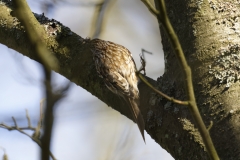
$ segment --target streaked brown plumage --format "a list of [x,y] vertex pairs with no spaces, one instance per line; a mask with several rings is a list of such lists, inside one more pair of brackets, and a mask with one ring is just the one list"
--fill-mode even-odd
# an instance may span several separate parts
[[90,40],[90,47],[93,54],[93,58],[95,63],[96,69],[100,77],[103,78],[105,84],[109,90],[118,95],[124,98],[127,103],[129,104],[134,120],[137,124],[142,136],[145,142],[144,131],[145,126],[143,118],[140,111],[138,107],[139,103],[139,92],[137,84],[138,84],[138,79],[136,75],[136,66],[131,54],[129,50],[122,46],[109,41],[106,41],[98,39]]

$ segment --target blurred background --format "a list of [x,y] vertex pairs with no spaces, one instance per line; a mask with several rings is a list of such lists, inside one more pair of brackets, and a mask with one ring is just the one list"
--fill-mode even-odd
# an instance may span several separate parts
[[[55,109],[55,123],[54,123],[51,147],[52,152],[58,160],[123,160],[172,160],[173,158],[164,150],[145,132],[146,138],[146,145],[143,141],[136,124],[124,116],[117,112],[77,85],[72,84],[67,96],[59,102]],[[33,12],[40,14],[44,12],[46,16],[57,20],[79,35],[84,38],[96,35],[101,39],[112,41],[128,48],[132,53],[138,68],[140,67],[140,58],[141,48],[153,53],[151,54],[145,54],[147,65],[146,70],[148,76],[156,80],[164,72],[164,61],[159,30],[157,20],[148,10],[140,0],[107,0],[103,7],[102,19],[97,18],[98,13],[95,4],[103,1],[83,0],[40,0],[38,1],[28,0],[28,3]],[[0,123],[4,123],[9,125],[13,125],[12,117],[14,116],[19,126],[27,126],[26,109],[27,109],[33,125],[36,126],[39,118],[41,100],[45,97],[43,87],[43,78],[41,66],[36,62],[0,44],[0,73],[1,77],[0,82]],[[39,160],[40,150],[37,144],[26,136],[16,131],[10,131],[0,128],[0,147],[4,148],[10,160]],[[58,73],[53,73],[53,83],[56,88],[65,85],[69,81]],[[100,34],[96,32],[94,26],[99,25],[99,22],[103,22]],[[3,153],[0,149],[0,158]],[[29,130],[28,134],[33,134]]]

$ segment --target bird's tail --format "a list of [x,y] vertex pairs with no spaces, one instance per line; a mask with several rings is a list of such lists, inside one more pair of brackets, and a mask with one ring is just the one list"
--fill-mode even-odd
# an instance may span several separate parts
[[131,106],[130,108],[135,122],[136,122],[141,133],[142,137],[145,143],[145,138],[144,133],[145,125],[142,114],[141,113],[139,109],[138,104],[139,104],[138,99],[127,98]]

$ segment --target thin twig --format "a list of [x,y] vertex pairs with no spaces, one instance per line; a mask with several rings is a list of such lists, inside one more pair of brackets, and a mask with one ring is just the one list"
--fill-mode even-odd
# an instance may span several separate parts
[[25,127],[19,127],[11,126],[10,128],[6,128],[7,124],[6,126],[4,123],[1,123],[0,126],[0,128],[4,128],[9,130],[9,131],[18,129],[21,130],[28,130],[35,131],[35,128],[32,127],[32,128],[27,127],[29,126]]
[[18,127],[17,123],[14,117],[12,117],[12,119],[16,128],[18,128]]
[[[146,62],[143,56],[141,55],[140,54],[141,65],[140,69],[136,72],[137,76],[148,86],[154,91],[168,100],[174,103],[176,103],[182,105],[189,105],[189,102],[187,101],[183,101],[175,99],[172,97],[170,97],[162,92],[158,90],[149,83],[140,72],[142,71],[144,72],[144,76],[146,71],[145,70]],[[151,53],[150,51],[149,53]]]
[[141,66],[139,70],[139,72],[143,71],[143,74],[146,75],[146,68],[145,70],[146,65],[145,54],[144,53],[152,54],[152,52],[150,52],[144,49],[142,49],[142,51],[139,56],[140,56],[140,61],[142,65]]
[[4,153],[3,156],[2,160],[8,160],[8,156],[7,156],[5,148],[4,148],[0,146],[0,149],[2,149]]
[[184,77],[186,77],[187,90],[189,102],[189,108],[198,127],[199,131],[201,135],[206,148],[208,152],[210,158],[214,160],[219,160],[219,158],[209,133],[204,123],[200,114],[197,106],[193,88],[192,77],[191,69],[189,66],[185,57],[181,46],[178,38],[171,24],[166,12],[166,9],[164,0],[159,0],[159,6],[160,14],[158,17],[166,31],[175,51],[177,57],[180,62],[184,75]]
[[90,34],[92,38],[96,38],[99,37],[103,29],[104,23],[105,13],[107,9],[107,7],[114,1],[106,0],[102,0],[102,2],[97,5],[95,5],[95,11],[93,20],[92,25],[91,33],[92,32],[91,34]]
[[[3,124],[0,124],[0,127],[3,128],[4,128],[10,131],[15,130],[27,136],[37,143],[39,145],[41,144],[37,142],[39,141],[35,141],[35,139],[31,138],[33,137],[22,130],[22,129],[15,126],[9,126],[5,124],[1,123]],[[27,127],[23,127],[21,128],[25,128]]]
[[215,160],[219,160],[219,158],[208,131],[205,126],[201,116],[198,109],[195,98],[192,81],[192,76],[191,69],[187,63],[186,59],[184,55],[183,51],[178,38],[173,28],[167,15],[165,4],[164,0],[155,0],[155,3],[159,11],[158,15],[157,12],[153,12],[154,9],[152,7],[148,2],[148,0],[142,0],[143,2],[147,7],[150,11],[152,13],[158,17],[159,23],[161,23],[169,37],[170,41],[173,46],[176,56],[180,62],[184,75],[184,77],[186,77],[187,90],[188,96],[188,105],[192,115],[197,125],[210,158]]
[[213,125],[213,121],[210,121],[210,125],[208,126],[207,130],[210,131]]
[[[3,128],[8,130],[11,131],[15,130],[25,135],[30,138],[42,148],[41,142],[40,142],[39,138],[35,137],[37,136],[32,135],[32,136],[25,132],[23,131],[26,130],[31,130],[36,132],[37,128],[31,127],[30,126],[24,127],[18,127],[17,121],[16,121],[14,117],[12,117],[14,124],[14,126],[9,126],[3,123],[0,124],[0,128]],[[56,159],[53,154],[52,154],[50,150],[49,149],[49,154],[52,158],[53,160],[57,160]],[[29,116],[29,119],[31,122],[30,118]]]
[[44,100],[45,99],[41,100],[40,105],[40,114],[37,126],[35,129],[35,131],[32,136],[33,137],[37,138],[38,140],[41,136],[41,130],[42,126],[43,116],[42,109],[43,111],[43,104]]
[[160,13],[159,12],[149,1],[150,0],[141,0],[147,7],[152,14],[157,17]]
[[187,101],[183,101],[175,99],[172,97],[170,97],[167,95],[158,90],[149,83],[143,76],[143,75],[140,74],[142,73],[137,72],[138,77],[148,86],[154,91],[162,96],[168,100],[174,103],[176,103],[182,105],[187,105],[185,106],[189,105],[189,102]]
[[146,71],[145,66],[146,68],[146,62],[144,58],[144,54],[142,54],[144,53],[140,54],[140,61],[142,65],[141,66],[139,70],[137,71],[139,72],[143,71],[143,74],[146,75]]
[[27,108],[26,111],[26,116],[28,123],[28,127],[31,128],[32,127],[30,119]]
[[0,149],[3,150],[4,153],[6,153],[6,149],[0,146]]
[[38,123],[37,128],[41,128],[42,126],[43,121],[43,117],[44,113],[43,114],[43,109],[44,105],[43,107],[45,101],[47,100],[45,98],[41,100],[40,103],[40,117]]

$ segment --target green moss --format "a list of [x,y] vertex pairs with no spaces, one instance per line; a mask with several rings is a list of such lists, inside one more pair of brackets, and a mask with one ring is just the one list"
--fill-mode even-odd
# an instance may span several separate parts
[[240,58],[240,46],[238,45],[231,45],[218,51],[219,52],[219,56],[217,56],[215,62],[214,61],[212,65],[209,65],[209,74],[212,75],[213,75],[219,86],[222,85],[226,85],[224,86],[228,88],[235,82],[240,80],[240,68],[239,64]]
[[183,127],[183,129],[189,132],[189,134],[193,137],[190,137],[190,139],[193,138],[195,142],[196,142],[201,145],[201,146],[205,148],[204,144],[202,140],[202,138],[199,132],[189,120],[184,118],[185,119],[181,119],[180,122],[182,123]]

